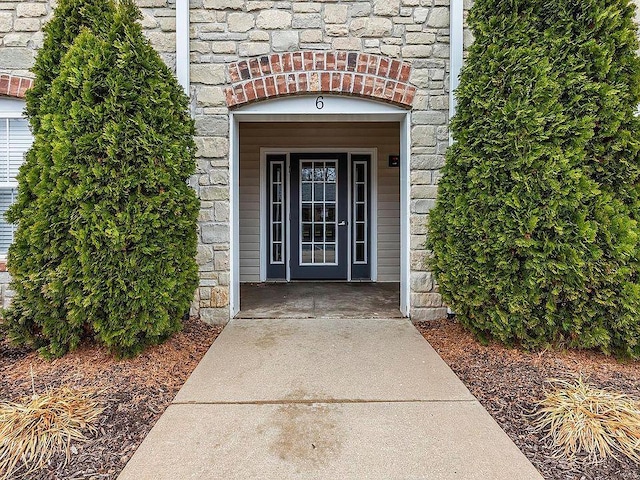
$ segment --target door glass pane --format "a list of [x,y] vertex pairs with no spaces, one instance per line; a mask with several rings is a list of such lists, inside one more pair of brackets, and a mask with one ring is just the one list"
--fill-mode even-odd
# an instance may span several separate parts
[[304,222],[308,222],[312,221],[312,205],[310,204],[303,204],[302,206],[302,210],[301,214],[303,223]]
[[[319,265],[329,263],[335,265],[336,257],[335,253],[337,232],[336,207],[337,187],[336,183],[337,165],[337,160],[315,160],[302,162],[299,181],[300,187],[301,222],[300,227],[300,241],[301,263]],[[332,254],[326,255],[328,242],[332,242],[331,250]]]
[[282,244],[280,243],[274,243],[273,246],[273,261],[278,262],[282,261]]
[[326,185],[325,183],[325,200],[334,202],[336,199],[336,184],[331,183],[327,183]]
[[270,200],[271,222],[271,239],[270,237],[271,246],[270,251],[272,264],[278,263],[283,264],[283,244],[282,244],[284,228],[283,216],[284,200],[284,186],[283,179],[284,161],[279,160],[270,162]]
[[335,263],[335,245],[331,245],[327,244],[325,247],[325,262],[328,263]]
[[312,201],[312,183],[303,183],[302,186],[302,201]]
[[302,227],[302,241],[305,242],[310,242],[312,241],[311,234],[312,228],[312,224],[308,223],[304,223]]
[[368,162],[361,160],[356,160],[353,165],[354,169],[353,182],[353,202],[352,206],[353,210],[353,239],[354,263],[367,263],[367,247],[368,243],[367,232],[368,219],[367,216],[368,200],[367,196],[368,184],[368,178],[367,174]]
[[312,181],[313,179],[313,168],[311,163],[305,162],[306,163],[302,163],[301,173],[301,177],[303,181]]
[[325,241],[330,242],[334,242],[336,241],[335,232],[335,225],[333,224],[327,224],[325,228]]
[[330,222],[334,222],[335,220],[335,205],[329,204],[325,206],[326,210],[326,221]]

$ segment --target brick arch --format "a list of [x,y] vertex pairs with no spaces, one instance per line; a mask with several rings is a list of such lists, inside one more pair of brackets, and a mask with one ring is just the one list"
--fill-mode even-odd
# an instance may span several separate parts
[[27,90],[32,87],[33,81],[31,78],[7,74],[0,74],[0,96],[6,96],[23,99]]
[[227,70],[231,83],[225,90],[227,106],[233,108],[261,100],[290,95],[310,93],[335,93],[368,98],[393,104],[405,108],[411,108],[417,88],[409,83],[411,64],[402,61],[378,55],[355,52],[345,52],[300,51],[278,54],[265,55],[229,64]]

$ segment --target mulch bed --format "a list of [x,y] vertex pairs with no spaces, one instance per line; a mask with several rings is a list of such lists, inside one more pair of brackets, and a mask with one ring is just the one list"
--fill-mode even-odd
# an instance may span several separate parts
[[95,345],[86,345],[60,359],[48,361],[42,359],[32,352],[12,347],[0,340],[0,400],[19,401],[32,394],[32,371],[36,392],[42,392],[47,389],[62,386],[94,388],[101,392],[99,396],[105,409],[98,424],[99,433],[86,442],[73,444],[71,461],[64,467],[64,455],[56,456],[49,466],[36,474],[28,475],[31,480],[115,479],[128,460],[174,397],[177,392],[221,331],[221,327],[207,325],[195,319],[186,321],[183,331],[175,335],[163,345],[150,348],[137,358],[126,360],[115,360],[105,349]]
[[547,480],[640,480],[640,466],[625,457],[619,460],[609,459],[596,465],[589,464],[586,458],[576,458],[573,462],[563,458],[554,458],[554,450],[549,439],[544,439],[544,433],[536,432],[528,415],[535,411],[536,402],[542,399],[547,379],[561,379],[570,380],[582,375],[595,387],[617,391],[640,400],[640,362],[619,362],[600,353],[588,351],[547,351],[532,353],[495,344],[482,345],[455,321],[443,320],[418,324],[418,328],[423,335],[510,437]]

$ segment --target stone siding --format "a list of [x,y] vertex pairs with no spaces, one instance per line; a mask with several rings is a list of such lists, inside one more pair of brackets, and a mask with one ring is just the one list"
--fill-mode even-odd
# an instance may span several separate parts
[[[48,0],[34,0],[32,1],[10,1],[0,2],[0,73],[7,73],[17,76],[33,76],[29,70],[33,63],[35,56],[35,51],[42,46],[43,38],[42,26],[49,20],[55,3]],[[147,36],[152,42],[166,63],[175,70],[175,1],[159,0],[137,0],[143,16],[141,23]]]
[[[298,51],[349,52],[375,54],[410,63],[412,67],[409,84],[416,87],[412,110],[411,183],[410,237],[411,291],[412,318],[422,320],[442,316],[445,310],[426,264],[428,253],[425,248],[427,214],[435,201],[440,170],[448,144],[449,0],[289,1],[242,0],[191,0],[190,21],[191,86],[192,112],[196,121],[198,154],[197,174],[190,181],[202,201],[199,222],[200,243],[197,258],[200,268],[201,282],[192,311],[208,322],[226,323],[229,315],[229,120],[225,89],[232,81],[226,67],[231,63],[258,56]],[[26,76],[34,57],[34,50],[42,44],[41,26],[51,13],[50,3],[44,2],[0,2],[0,72]],[[143,12],[142,24],[147,35],[170,67],[175,66],[175,3],[164,0],[137,0]]]
[[0,73],[8,73],[18,76],[31,76],[29,69],[32,65],[34,60],[35,50],[41,46],[43,38],[42,27],[48,19],[52,9],[50,3],[46,1],[38,2],[10,2],[0,2]]
[[[217,255],[227,267],[229,246],[228,185],[224,183],[228,178],[228,115],[224,88],[233,81],[225,66],[243,59],[287,52],[307,51],[372,53],[411,63],[412,70],[409,82],[417,88],[413,102],[411,173],[411,316],[417,320],[436,318],[446,313],[425,265],[428,254],[425,248],[427,212],[435,203],[439,173],[448,143],[448,101],[449,13],[448,0],[379,0],[356,2],[332,1],[315,2],[230,0],[193,0],[191,4],[191,86],[195,117],[198,126],[199,174],[197,185],[202,201],[200,259],[203,285],[200,290],[200,314],[207,321],[223,321],[227,315],[227,305],[217,308],[207,304],[211,295],[208,288],[228,288],[228,271],[221,271],[215,261]],[[223,207],[222,215],[215,215]]]

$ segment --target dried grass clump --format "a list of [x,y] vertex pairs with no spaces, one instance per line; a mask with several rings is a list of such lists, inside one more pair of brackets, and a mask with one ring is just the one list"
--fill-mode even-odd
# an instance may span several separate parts
[[625,455],[636,463],[640,463],[640,402],[622,394],[594,388],[579,377],[574,383],[560,380],[550,380],[554,387],[545,393],[545,398],[539,402],[540,408],[535,416],[537,428],[548,432],[545,438],[551,438],[558,450],[557,456],[564,455],[572,460],[578,453],[587,453],[589,461],[596,463],[610,456],[616,458],[617,453]]
[[95,433],[97,430],[94,424],[103,410],[90,390],[80,390],[62,387],[47,392],[41,395],[32,395],[30,402],[20,403],[0,402],[0,480],[6,480],[25,476],[41,468],[58,452],[66,452],[65,463],[70,459],[70,446],[72,441],[86,441],[85,432]]

